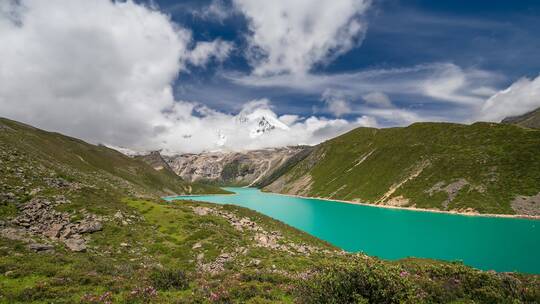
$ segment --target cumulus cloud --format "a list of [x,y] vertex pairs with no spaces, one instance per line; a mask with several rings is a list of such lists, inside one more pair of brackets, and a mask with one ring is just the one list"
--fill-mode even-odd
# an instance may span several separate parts
[[376,119],[376,118],[369,116],[364,115],[356,119],[356,124],[363,127],[370,127],[375,128],[379,127],[379,125]]
[[189,52],[187,60],[194,66],[205,66],[211,59],[215,59],[216,61],[221,62],[225,60],[229,55],[234,45],[230,42],[224,41],[220,39],[217,39],[212,41],[198,42],[194,49]]
[[171,105],[173,101],[170,84],[184,64],[191,38],[189,31],[172,25],[168,17],[147,7],[128,2],[113,2],[106,0],[85,1],[81,0],[59,1],[25,0],[4,2],[4,13],[0,18],[0,34],[2,41],[0,48],[0,106],[3,115],[32,123],[45,128],[62,131],[94,141],[121,142],[132,145],[142,137],[152,137],[160,131],[161,109]]
[[385,94],[381,92],[372,92],[362,96],[362,97],[367,104],[372,105],[379,107],[387,107],[385,108],[393,107],[393,105],[389,97]]
[[351,108],[343,93],[338,91],[328,89],[323,92],[321,99],[325,102],[326,106],[326,110],[334,115],[334,116],[339,117],[343,116],[343,115],[351,113]]
[[534,79],[524,78],[518,80],[506,89],[496,93],[485,102],[479,112],[477,119],[485,121],[500,121],[506,117],[520,115],[528,112],[540,107],[540,75]]
[[[245,150],[281,146],[304,144],[313,145],[359,126],[373,126],[373,119],[365,118],[352,122],[341,119],[329,119],[312,116],[307,118],[288,114],[279,116],[275,113],[269,100],[262,99],[250,101],[244,104],[240,112],[236,115],[217,112],[200,105],[196,105],[189,109],[182,108],[172,109],[170,114],[173,118],[182,113],[189,113],[183,119],[172,121],[166,128],[170,131],[160,137],[163,142],[162,149],[169,154],[179,151],[188,152],[197,152],[205,150]],[[256,130],[266,129],[264,135]],[[270,127],[265,124],[260,121],[266,121]]]
[[233,0],[235,7],[246,16],[251,33],[248,37],[249,46],[248,57],[256,75],[270,75],[283,73],[300,74],[306,73],[316,64],[325,63],[350,50],[361,42],[367,27],[362,17],[370,5],[370,0],[343,0],[339,1],[323,0],[297,0],[293,1],[285,0],[264,1],[254,0]]
[[[223,147],[232,149],[265,147],[277,145],[306,143],[313,144],[347,130],[355,125],[343,120],[328,120],[315,117],[303,118],[287,115],[277,116],[268,101],[248,102],[241,113],[248,118],[247,126],[238,122],[240,116],[216,111],[197,102],[175,100],[171,85],[180,73],[191,66],[203,66],[211,60],[224,60],[232,46],[224,41],[195,42],[190,31],[173,23],[168,16],[152,8],[130,1],[115,2],[107,0],[23,0],[19,1],[0,1],[0,110],[0,115],[23,121],[50,130],[58,131],[90,141],[143,150],[162,148],[170,152],[188,151],[195,152]],[[250,129],[256,126],[259,116],[265,116],[276,125],[282,124],[263,137],[250,138]]]

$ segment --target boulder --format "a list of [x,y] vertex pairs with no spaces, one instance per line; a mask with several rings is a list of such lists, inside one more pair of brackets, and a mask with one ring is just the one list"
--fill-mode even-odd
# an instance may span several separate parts
[[78,252],[82,252],[86,250],[86,243],[84,239],[80,238],[71,238],[65,240],[64,243],[71,251]]
[[48,244],[34,243],[32,243],[28,245],[28,247],[29,249],[37,252],[44,251],[48,251],[53,249],[54,248],[52,245]]
[[103,224],[99,221],[87,220],[83,220],[78,226],[78,232],[81,233],[91,233],[95,232],[100,231],[103,229]]
[[58,223],[51,225],[49,229],[42,234],[50,238],[58,238],[60,235],[61,230],[64,228],[64,224]]

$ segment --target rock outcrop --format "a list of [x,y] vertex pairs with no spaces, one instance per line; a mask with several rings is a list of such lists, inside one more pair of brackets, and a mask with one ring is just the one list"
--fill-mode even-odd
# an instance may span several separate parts
[[167,162],[174,172],[187,181],[204,181],[227,185],[248,186],[254,186],[259,182],[270,176],[278,169],[299,154],[311,148],[303,145],[292,147],[266,149],[243,152],[206,152],[198,154],[183,154],[164,158],[168,161]]
[[[86,212],[81,220],[75,221],[71,220],[72,214],[55,210],[55,207],[59,205],[69,203],[63,196],[57,196],[54,201],[43,198],[34,198],[28,202],[20,206],[19,214],[10,222],[12,226],[3,229],[3,235],[11,239],[16,239],[28,242],[32,242],[30,238],[26,238],[24,235],[43,237],[49,240],[58,241],[64,243],[66,247],[72,251],[78,252],[86,250],[86,245],[89,238],[88,234],[94,233],[103,229],[102,218],[96,215]],[[47,250],[53,248],[48,244],[32,243],[28,248],[38,251]]]
[[508,117],[502,120],[502,123],[518,125],[523,127],[535,129],[540,129],[540,108],[537,108],[537,109],[524,114],[519,116]]

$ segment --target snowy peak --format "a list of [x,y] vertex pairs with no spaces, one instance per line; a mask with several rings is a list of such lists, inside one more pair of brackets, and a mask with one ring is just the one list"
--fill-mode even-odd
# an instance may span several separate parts
[[275,129],[277,127],[272,124],[264,117],[260,118],[255,128],[253,128],[250,132],[250,138],[254,138],[258,137]]

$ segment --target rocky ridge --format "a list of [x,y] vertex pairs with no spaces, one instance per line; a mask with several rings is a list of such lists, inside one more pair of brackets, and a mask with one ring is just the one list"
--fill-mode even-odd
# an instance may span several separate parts
[[502,119],[502,123],[508,124],[512,124],[528,128],[536,129],[540,129],[540,108],[538,108],[534,110],[529,112],[522,115],[509,117]]
[[303,146],[288,147],[256,150],[243,152],[205,152],[198,154],[181,154],[164,158],[175,173],[185,180],[190,182],[199,181],[205,181],[225,185],[248,186],[254,186],[260,181],[271,175],[282,166],[297,155],[309,149],[309,147]]

